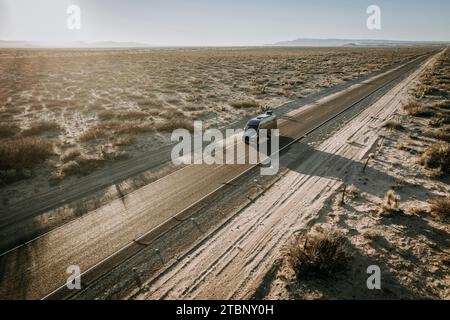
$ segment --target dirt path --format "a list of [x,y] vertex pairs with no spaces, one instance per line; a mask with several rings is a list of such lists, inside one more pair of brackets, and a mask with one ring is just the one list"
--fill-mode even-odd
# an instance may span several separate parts
[[[319,213],[327,201],[339,189],[349,176],[349,171],[362,170],[365,158],[377,144],[379,137],[377,133],[382,123],[399,108],[410,86],[426,67],[436,60],[433,58],[396,87],[314,150],[314,154],[304,162],[292,167],[288,174],[261,198],[233,219],[212,236],[199,245],[176,264],[147,285],[149,291],[133,297],[140,299],[243,299],[252,297],[264,282],[265,278],[271,274],[282,249],[294,235],[304,230],[320,218]],[[369,167],[365,174],[395,180],[387,174]],[[297,143],[288,153],[294,155],[312,147]],[[368,184],[363,192],[372,193],[377,192]]]

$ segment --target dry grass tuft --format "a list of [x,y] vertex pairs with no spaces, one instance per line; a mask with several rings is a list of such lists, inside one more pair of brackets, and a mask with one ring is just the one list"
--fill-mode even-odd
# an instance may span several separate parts
[[448,196],[447,198],[443,198],[437,199],[431,202],[430,205],[430,213],[442,220],[447,220],[450,216],[450,199]]
[[11,140],[3,141],[0,142],[0,170],[11,170],[9,169],[17,170],[32,169],[49,158],[54,154],[53,148],[53,144],[48,141],[36,138],[29,138],[23,138]]
[[122,112],[117,115],[117,119],[122,120],[143,120],[147,119],[149,115],[146,112],[133,110],[134,111],[130,111]]
[[155,125],[152,123],[139,123],[115,121],[109,121],[97,125],[90,128],[82,134],[78,139],[82,142],[87,142],[100,139],[111,138],[115,135],[120,134],[138,135],[141,134],[151,133],[155,132]]
[[88,129],[79,136],[78,140],[82,142],[88,142],[99,139],[105,138],[107,136],[106,131],[98,127],[92,127]]
[[149,110],[154,109],[158,109],[163,108],[165,103],[163,101],[156,99],[141,99],[137,101],[138,105],[141,109]]
[[442,128],[437,130],[428,131],[425,135],[429,137],[433,138],[437,140],[445,141],[446,142],[450,142],[450,126],[446,126]]
[[436,88],[430,87],[432,86],[421,84],[416,90],[416,97],[420,99],[424,98],[426,96],[431,94],[436,91]]
[[155,131],[155,125],[151,123],[145,123],[136,125],[132,123],[124,123],[115,130],[116,133],[121,134],[129,134],[136,135],[140,134],[151,133]]
[[440,142],[442,143],[437,143],[426,149],[421,156],[421,164],[430,169],[441,169],[443,173],[450,173],[450,143]]
[[97,157],[93,157],[79,156],[75,162],[75,160],[70,161],[64,164],[61,168],[61,172],[66,176],[82,175],[86,175],[98,169],[106,161]]
[[134,143],[134,139],[131,137],[118,137],[120,138],[116,138],[113,143],[114,146],[125,146],[132,145]]
[[22,135],[26,137],[32,136],[36,136],[41,135],[47,133],[53,133],[60,132],[62,128],[61,127],[58,123],[50,121],[41,121],[32,125],[30,128],[23,131]]
[[73,149],[66,151],[61,157],[61,161],[64,163],[66,163],[74,160],[80,156],[81,156],[81,151],[78,149]]
[[381,205],[380,210],[380,214],[384,216],[389,216],[395,214],[403,214],[404,211],[399,207],[400,197],[399,195],[394,192],[396,191],[390,190],[384,194],[384,203]]
[[178,129],[185,129],[191,132],[195,131],[194,130],[194,125],[192,121],[185,119],[175,119],[173,120],[168,120],[164,122],[156,124],[156,130],[160,132],[171,132]]
[[232,107],[236,109],[244,109],[259,108],[261,107],[259,103],[254,100],[248,99],[246,100],[238,100],[230,101],[229,104]]
[[417,117],[431,117],[435,115],[435,110],[432,108],[415,101],[411,101],[409,102],[403,106],[404,110],[410,115]]
[[4,123],[0,123],[0,138],[9,138],[15,136],[20,132],[20,128],[16,125],[14,124]]
[[206,108],[200,105],[189,105],[184,108],[184,110],[185,110],[189,112],[198,111],[204,110]]
[[141,111],[133,110],[120,112],[116,112],[112,110],[107,110],[103,111],[98,114],[98,118],[103,121],[118,120],[134,120],[147,119],[149,116],[149,114],[145,112]]
[[308,234],[308,235],[297,240],[290,248],[287,255],[288,262],[299,280],[308,276],[319,277],[329,277],[335,273],[343,270],[347,267],[350,257],[347,244],[347,240],[342,233],[328,230],[320,230],[317,232]]
[[169,110],[167,110],[161,113],[160,114],[161,117],[166,119],[169,120],[184,118],[185,117],[184,113],[179,110],[171,109]]
[[442,116],[438,115],[437,115],[435,116],[434,116],[429,120],[428,124],[431,128],[432,127],[436,128],[441,127],[445,120]]
[[100,120],[105,121],[111,120],[115,118],[117,114],[115,111],[111,110],[106,110],[98,113],[97,116]]
[[387,121],[384,125],[383,123],[383,127],[392,130],[396,130],[400,131],[405,129],[404,128],[402,124],[396,121],[392,120],[389,120],[391,121]]
[[439,102],[434,105],[434,108],[438,108],[443,109],[450,110],[450,100],[444,100]]
[[347,197],[352,199],[356,198],[359,194],[359,189],[353,184],[346,188],[346,195]]

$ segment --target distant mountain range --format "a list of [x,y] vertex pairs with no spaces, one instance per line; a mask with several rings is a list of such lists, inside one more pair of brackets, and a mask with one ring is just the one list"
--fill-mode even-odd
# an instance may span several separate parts
[[366,40],[344,39],[327,39],[302,38],[290,41],[284,41],[278,42],[269,46],[309,47],[323,47],[364,46],[419,46],[450,45],[450,41],[436,42],[438,41],[407,41],[385,40]]
[[[434,41],[407,41],[385,40],[366,40],[344,39],[325,39],[301,38],[290,41],[283,41],[267,45],[265,46],[284,47],[355,47],[359,46],[363,47],[372,46],[390,46],[394,47],[403,46],[446,46],[450,45],[450,41],[444,41],[440,42]],[[43,42],[21,41],[10,41],[0,40],[0,48],[150,48],[154,46],[145,43],[129,42],[99,41],[101,42],[69,42],[61,43]]]
[[141,43],[129,42],[115,42],[111,41],[91,42],[70,42],[62,43],[42,42],[20,41],[10,41],[0,40],[0,48],[139,48],[150,47],[150,45]]

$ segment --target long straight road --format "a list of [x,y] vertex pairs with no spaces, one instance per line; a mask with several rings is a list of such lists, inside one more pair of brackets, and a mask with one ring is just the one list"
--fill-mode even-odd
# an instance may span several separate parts
[[[219,192],[223,185],[255,166],[251,165],[189,165],[120,199],[115,200],[110,203],[18,248],[0,256],[0,299],[34,299],[41,298],[63,285],[69,276],[66,272],[67,268],[72,265],[80,266],[82,272],[103,261],[138,238],[169,220],[186,208],[197,202],[212,192]],[[280,135],[291,141],[301,137],[323,123],[413,70],[431,56],[426,55],[395,69],[360,84],[356,85],[341,93],[333,95],[308,106],[292,112],[279,121]]]
[[[29,221],[39,215],[88,196],[98,191],[103,190],[113,185],[143,172],[150,170],[170,161],[170,151],[173,145],[168,145],[160,148],[159,150],[146,153],[134,158],[112,164],[102,170],[97,171],[87,176],[79,178],[75,181],[66,184],[62,184],[40,193],[10,204],[6,207],[0,208],[0,231],[4,230],[21,222]],[[304,101],[311,101],[316,95],[294,102],[296,108]],[[347,84],[336,85],[336,90],[347,86]],[[5,249],[3,243],[0,243],[0,247]],[[336,91],[333,87],[329,91]]]

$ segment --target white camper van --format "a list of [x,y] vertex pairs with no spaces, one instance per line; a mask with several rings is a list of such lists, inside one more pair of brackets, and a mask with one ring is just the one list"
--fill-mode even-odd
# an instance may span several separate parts
[[264,114],[258,116],[250,120],[245,127],[244,132],[243,138],[245,143],[248,144],[250,143],[250,140],[255,139],[258,141],[259,137],[259,131],[262,129],[266,129],[268,138],[269,140],[271,137],[271,130],[278,129],[277,120],[277,116],[271,111],[269,111]]

